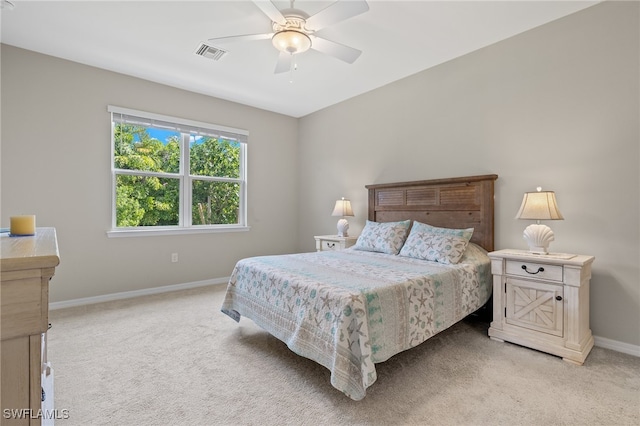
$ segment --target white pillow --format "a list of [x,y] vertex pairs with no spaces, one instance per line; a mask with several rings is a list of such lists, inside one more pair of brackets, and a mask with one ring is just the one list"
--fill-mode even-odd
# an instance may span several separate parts
[[375,222],[367,220],[364,228],[357,240],[353,248],[358,250],[378,252],[397,255],[404,243],[408,233],[410,224],[410,220],[394,222]]

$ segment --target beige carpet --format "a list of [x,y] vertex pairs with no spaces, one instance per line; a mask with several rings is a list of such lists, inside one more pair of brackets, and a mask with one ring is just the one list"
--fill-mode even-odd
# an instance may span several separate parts
[[55,405],[58,410],[68,410],[69,419],[55,421],[58,426],[89,425],[634,425],[640,424],[640,358],[595,347],[581,368],[556,357],[511,344],[492,341],[487,336],[488,324],[478,320],[465,320],[412,350],[406,351],[377,366],[378,378],[363,401],[354,402],[330,386],[328,369],[294,354],[286,346],[245,319],[238,324],[218,311],[224,294],[221,287],[210,287],[128,300],[52,311],[50,315],[49,356],[55,371]]

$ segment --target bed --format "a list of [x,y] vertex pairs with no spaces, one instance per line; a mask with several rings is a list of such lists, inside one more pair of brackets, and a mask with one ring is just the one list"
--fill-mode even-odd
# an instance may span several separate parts
[[492,284],[489,259],[485,252],[493,250],[494,218],[493,210],[495,174],[397,183],[368,185],[368,219],[355,246],[345,250],[255,257],[240,260],[232,271],[221,310],[238,322],[243,315],[286,344],[294,352],[317,362],[331,371],[331,385],[354,400],[361,400],[376,379],[375,365],[402,351],[411,349],[481,308],[490,299]]

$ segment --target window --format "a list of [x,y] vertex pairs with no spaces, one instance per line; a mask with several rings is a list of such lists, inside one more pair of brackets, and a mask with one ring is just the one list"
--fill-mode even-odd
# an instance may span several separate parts
[[235,230],[247,229],[246,218],[246,145],[248,132],[216,125],[110,106],[112,126],[111,160],[112,180],[112,229],[108,236],[137,235],[144,233],[176,233]]

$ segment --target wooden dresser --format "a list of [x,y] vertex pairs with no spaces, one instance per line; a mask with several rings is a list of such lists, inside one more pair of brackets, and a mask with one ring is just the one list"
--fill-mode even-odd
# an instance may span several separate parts
[[[53,410],[52,373],[47,360],[46,337],[48,326],[48,304],[49,282],[59,261],[56,233],[55,228],[36,228],[36,236],[12,237],[5,233],[1,234],[0,273],[1,282],[0,299],[0,321],[1,332],[0,349],[1,407],[0,424],[5,425],[38,425],[45,423]],[[49,387],[49,395],[44,391]]]

